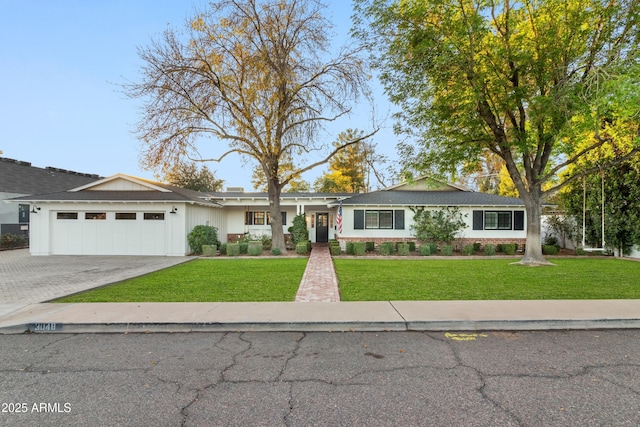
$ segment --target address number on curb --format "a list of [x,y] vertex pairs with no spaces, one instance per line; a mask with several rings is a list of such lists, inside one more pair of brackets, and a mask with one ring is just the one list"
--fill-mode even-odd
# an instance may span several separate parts
[[61,323],[34,323],[29,325],[29,332],[58,332],[62,331],[63,327]]

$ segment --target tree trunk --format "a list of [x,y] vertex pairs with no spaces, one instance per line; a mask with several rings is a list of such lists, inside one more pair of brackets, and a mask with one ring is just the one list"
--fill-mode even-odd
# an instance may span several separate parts
[[541,192],[534,189],[525,195],[522,199],[525,205],[527,220],[527,224],[526,247],[523,259],[516,264],[532,266],[553,265],[545,259],[542,252],[541,229],[541,215],[542,201]]
[[277,179],[270,178],[268,181],[268,188],[269,208],[271,225],[272,239],[272,248],[279,248],[284,254],[286,251],[286,247],[285,245],[283,228],[280,202],[281,188]]

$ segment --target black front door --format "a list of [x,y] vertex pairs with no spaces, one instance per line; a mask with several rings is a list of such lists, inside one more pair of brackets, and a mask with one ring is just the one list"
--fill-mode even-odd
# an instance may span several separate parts
[[329,227],[328,224],[328,213],[317,213],[316,216],[317,221],[316,230],[316,243],[324,243],[328,242]]

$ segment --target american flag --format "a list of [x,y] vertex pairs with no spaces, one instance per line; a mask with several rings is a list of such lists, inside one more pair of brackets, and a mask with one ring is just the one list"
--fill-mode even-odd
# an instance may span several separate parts
[[341,234],[342,232],[342,202],[340,201],[339,207],[336,219],[337,231],[337,232]]

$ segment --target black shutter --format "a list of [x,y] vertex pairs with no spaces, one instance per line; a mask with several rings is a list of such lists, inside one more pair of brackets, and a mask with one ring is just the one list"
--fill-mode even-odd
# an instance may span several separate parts
[[245,211],[245,225],[253,225],[253,212]]
[[364,229],[364,210],[354,210],[354,229],[358,230],[360,229]]
[[395,210],[394,213],[394,228],[399,230],[403,230],[405,226],[404,225],[404,215],[405,211],[403,210]]
[[514,230],[524,230],[524,211],[515,211],[513,212],[514,216]]
[[287,217],[286,212],[281,212],[282,225],[284,226],[286,225]]
[[483,220],[484,212],[482,211],[475,211],[474,209],[473,214],[473,230],[483,230]]

